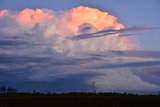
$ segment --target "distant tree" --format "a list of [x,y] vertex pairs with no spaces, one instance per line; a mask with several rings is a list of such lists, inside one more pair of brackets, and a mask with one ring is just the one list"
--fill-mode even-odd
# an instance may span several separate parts
[[158,93],[158,96],[160,96],[160,90]]
[[36,94],[37,93],[36,90],[32,90],[34,91],[31,93]]
[[47,94],[52,94],[52,93],[48,91]]
[[17,93],[17,89],[9,87],[5,90],[7,90],[7,93],[12,94]]
[[12,93],[12,89],[13,88],[9,87],[6,89],[7,93]]
[[0,87],[0,92],[4,94],[5,94],[7,90],[5,86],[1,86],[3,87]]

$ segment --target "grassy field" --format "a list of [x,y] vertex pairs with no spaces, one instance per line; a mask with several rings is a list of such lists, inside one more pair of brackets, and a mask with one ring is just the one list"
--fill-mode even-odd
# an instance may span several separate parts
[[146,96],[133,95],[119,94],[7,94],[3,95],[0,95],[0,107],[160,107],[160,96],[154,96],[150,95]]

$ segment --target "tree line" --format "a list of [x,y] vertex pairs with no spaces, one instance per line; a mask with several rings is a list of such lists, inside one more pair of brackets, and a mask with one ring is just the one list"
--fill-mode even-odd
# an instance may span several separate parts
[[3,94],[7,94],[5,93],[12,94],[17,93],[17,89],[16,89],[12,87],[9,87],[4,86],[0,87],[0,93]]

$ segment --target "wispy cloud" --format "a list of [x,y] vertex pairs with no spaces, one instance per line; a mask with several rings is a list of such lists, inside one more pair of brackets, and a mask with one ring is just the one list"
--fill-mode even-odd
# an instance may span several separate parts
[[125,28],[118,30],[111,29],[109,30],[105,30],[99,31],[95,33],[93,33],[81,34],[75,37],[70,38],[73,40],[81,40],[86,39],[97,38],[107,36],[111,36],[117,34],[118,34],[117,37],[131,36],[136,35],[136,32],[140,31],[155,30],[159,29],[159,27],[154,27],[140,26],[135,26],[133,27]]

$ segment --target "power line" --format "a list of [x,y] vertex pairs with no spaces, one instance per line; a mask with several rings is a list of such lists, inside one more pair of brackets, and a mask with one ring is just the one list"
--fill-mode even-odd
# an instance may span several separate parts
[[95,87],[95,83],[97,82],[92,82],[93,93],[96,93]]

